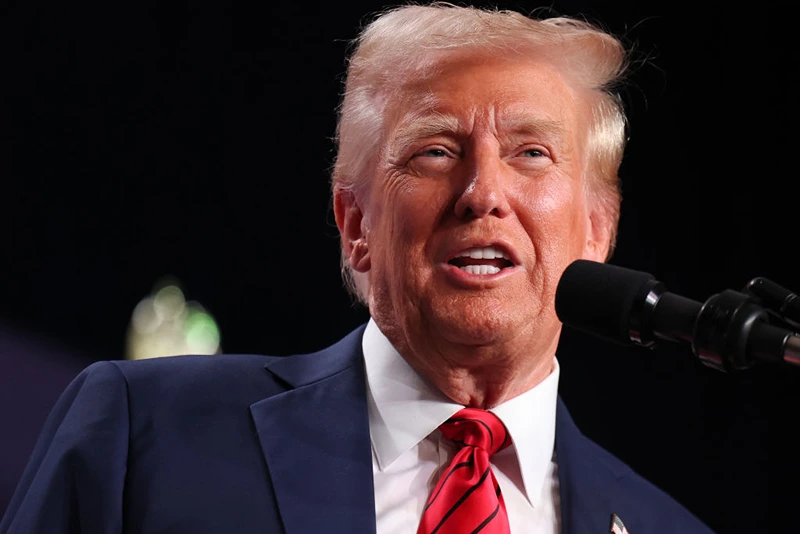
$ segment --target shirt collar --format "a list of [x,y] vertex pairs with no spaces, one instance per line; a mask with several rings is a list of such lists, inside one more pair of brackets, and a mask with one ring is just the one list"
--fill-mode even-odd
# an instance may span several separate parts
[[[394,348],[371,318],[365,330],[362,341],[368,390],[369,423],[373,449],[379,469],[383,470],[403,454],[418,444],[441,424],[464,406],[451,401],[416,372]],[[536,505],[552,459],[555,435],[555,415],[560,367],[554,357],[554,368],[550,375],[534,388],[491,409],[505,424],[512,438],[524,486],[521,490],[532,504]]]

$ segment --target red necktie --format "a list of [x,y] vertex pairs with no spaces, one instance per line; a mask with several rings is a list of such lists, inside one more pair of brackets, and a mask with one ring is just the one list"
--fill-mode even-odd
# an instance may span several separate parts
[[461,410],[439,427],[443,435],[461,446],[432,491],[423,513],[417,534],[466,534],[470,533],[493,534],[508,534],[510,529],[503,497],[490,465],[490,456],[508,445],[511,441],[503,423],[492,413],[482,409],[466,408]]

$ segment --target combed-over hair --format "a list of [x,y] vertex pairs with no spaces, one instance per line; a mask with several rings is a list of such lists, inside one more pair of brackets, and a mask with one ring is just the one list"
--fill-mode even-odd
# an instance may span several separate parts
[[[621,199],[618,173],[626,142],[627,123],[622,102],[617,91],[627,66],[627,51],[618,38],[586,20],[564,16],[538,17],[513,11],[436,2],[428,5],[409,4],[388,9],[378,14],[351,43],[342,98],[339,106],[335,140],[337,152],[331,179],[333,189],[354,191],[366,186],[384,134],[383,121],[385,108],[405,82],[429,75],[442,59],[458,53],[487,54],[517,59],[544,58],[556,65],[578,89],[586,89],[595,96],[591,101],[592,120],[587,139],[587,189],[612,230],[609,257],[615,246]],[[346,257],[342,256],[342,277],[349,291],[364,304],[366,300],[363,288],[358,288]]]

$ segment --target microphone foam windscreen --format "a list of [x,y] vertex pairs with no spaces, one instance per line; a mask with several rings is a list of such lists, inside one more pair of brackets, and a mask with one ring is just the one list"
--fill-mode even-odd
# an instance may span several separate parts
[[586,260],[576,260],[565,269],[557,287],[555,305],[557,315],[564,324],[614,342],[625,344],[630,344],[630,327],[632,315],[639,312],[635,309],[637,300],[643,298],[647,294],[646,287],[652,286],[655,282],[654,276],[648,273],[633,270],[618,266]]

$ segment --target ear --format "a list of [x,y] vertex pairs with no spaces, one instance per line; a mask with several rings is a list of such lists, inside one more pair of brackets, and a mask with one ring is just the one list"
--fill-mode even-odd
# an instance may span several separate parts
[[582,258],[598,262],[605,262],[609,254],[612,231],[611,226],[611,218],[601,210],[595,209],[590,212],[588,219],[588,226],[587,239],[584,248]]
[[357,272],[367,272],[370,268],[370,259],[365,226],[364,214],[358,203],[354,192],[348,189],[334,188],[334,213],[336,222],[341,238],[343,255],[348,261],[351,268]]

